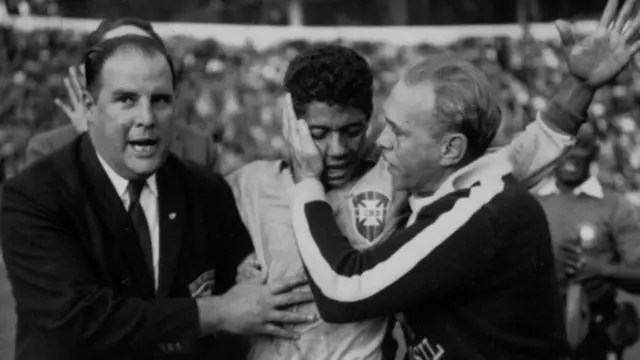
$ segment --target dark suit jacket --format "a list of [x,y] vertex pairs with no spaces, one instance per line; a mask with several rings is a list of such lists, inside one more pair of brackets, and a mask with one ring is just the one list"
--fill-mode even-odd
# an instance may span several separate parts
[[[191,160],[209,169],[214,169],[217,161],[217,150],[211,137],[206,135],[194,128],[182,123],[176,123],[175,136],[173,141],[171,150],[178,158]],[[27,164],[31,164],[37,160],[72,142],[78,135],[72,125],[66,125],[61,127],[35,135],[30,140],[26,149],[26,158]]]
[[[160,277],[157,295],[129,217],[109,178],[99,162],[88,135],[82,135],[70,144],[29,167],[6,182],[2,200],[0,228],[3,253],[17,305],[17,334],[16,359],[84,359],[156,359],[166,357],[184,359],[228,359],[212,336],[199,339],[198,310],[189,285],[199,278],[200,286],[206,271],[215,270],[214,293],[223,293],[233,285],[238,264],[253,250],[251,241],[238,213],[231,190],[222,177],[190,162],[183,162],[171,155],[157,173],[160,225]],[[159,349],[171,343],[173,349],[196,349],[190,354],[167,354]]]

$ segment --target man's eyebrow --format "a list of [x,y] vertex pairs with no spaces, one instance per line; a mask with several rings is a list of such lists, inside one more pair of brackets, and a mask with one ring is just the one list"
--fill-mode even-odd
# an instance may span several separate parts
[[330,131],[334,130],[341,131],[347,129],[354,128],[358,127],[359,128],[364,126],[367,125],[361,122],[351,122],[353,123],[346,124],[342,126],[335,128],[331,126],[323,125],[316,125],[310,124],[309,127],[311,129],[323,130]]
[[358,128],[364,127],[366,124],[362,122],[358,121],[359,122],[354,122],[347,124],[344,125],[340,127],[339,126],[339,130],[343,130],[347,129]]
[[[116,89],[112,92],[114,96],[127,95],[139,95],[139,92],[135,90],[129,89]],[[158,96],[171,96],[174,94],[169,90],[159,90],[154,92],[150,95],[153,97]]]
[[136,95],[137,93],[136,91],[127,89],[115,89],[113,92],[114,97],[115,96],[124,95]]
[[157,91],[150,95],[153,97],[168,97],[166,96],[172,97],[173,95],[173,93],[169,91],[165,91],[163,90],[161,91]]
[[307,126],[311,129],[329,130],[331,130],[331,127],[324,125],[318,125],[310,124]]

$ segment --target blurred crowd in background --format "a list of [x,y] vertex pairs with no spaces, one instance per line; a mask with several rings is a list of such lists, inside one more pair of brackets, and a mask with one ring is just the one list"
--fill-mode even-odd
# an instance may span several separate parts
[[[255,159],[282,157],[286,146],[281,136],[277,99],[282,93],[282,78],[288,62],[299,51],[313,44],[303,41],[293,41],[259,51],[248,45],[241,48],[231,48],[212,40],[202,41],[186,38],[166,38],[178,70],[179,82],[176,118],[198,127],[215,139],[220,151],[220,171],[225,173]],[[68,74],[68,67],[79,63],[84,47],[84,34],[54,30],[42,30],[26,33],[0,27],[0,109],[0,177],[10,177],[24,166],[24,151],[29,138],[35,134],[70,122],[54,103],[56,97],[67,100],[62,78]],[[401,47],[380,43],[348,43],[368,59],[376,75],[376,109],[372,121],[371,136],[375,137],[382,125],[380,107],[403,66],[422,56],[444,51],[452,51],[475,63],[489,76],[504,106],[504,121],[508,121],[507,133],[515,134],[533,119],[537,111],[543,108],[566,74],[557,43],[542,43],[530,39],[514,40],[498,38],[494,39],[466,39],[442,48],[424,44],[413,47]],[[597,171],[602,183],[619,191],[632,192],[640,188],[640,71],[633,66],[618,77],[614,85],[599,91],[589,113],[597,127],[603,145]]]

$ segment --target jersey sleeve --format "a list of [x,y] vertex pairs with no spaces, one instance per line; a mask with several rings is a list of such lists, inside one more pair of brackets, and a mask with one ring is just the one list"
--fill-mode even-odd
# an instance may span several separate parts
[[553,129],[543,120],[543,115],[539,113],[536,120],[532,123],[528,125],[524,131],[513,139],[508,145],[487,156],[503,157],[512,165],[513,171],[513,176],[528,187],[530,187],[538,183],[541,179],[545,177],[554,166],[556,161],[573,142],[573,137]]
[[588,106],[593,95],[593,90],[587,89],[581,84],[570,77],[560,87],[545,109],[537,114],[535,121],[527,127],[525,131],[513,140],[506,148],[507,157],[513,166],[513,176],[528,187],[532,187],[545,177],[555,165],[556,161],[564,152],[567,147],[572,145],[574,137],[586,120],[584,112]]
[[28,165],[33,163],[51,153],[52,151],[48,145],[45,138],[41,135],[34,135],[29,141],[26,148],[25,152],[26,164]]
[[245,203],[246,202],[243,196],[242,188],[245,187],[243,183],[245,178],[245,173],[246,165],[224,176],[231,188],[237,205],[242,218],[245,223],[247,222],[247,217]]
[[355,250],[337,226],[330,205],[326,202],[323,187],[317,180],[305,180],[296,186],[293,199],[293,221],[297,244],[308,274],[314,297],[320,313],[325,321],[337,323],[360,321],[385,316],[402,311],[417,304],[440,300],[464,289],[487,268],[494,255],[492,222],[489,210],[484,206],[502,190],[504,185],[499,181],[473,187],[465,196],[446,196],[425,208],[416,222],[407,228],[396,231],[384,242],[375,247],[362,251]]
[[262,239],[259,218],[259,207],[254,203],[255,187],[251,180],[255,176],[253,164],[247,164],[225,176],[225,178],[229,184],[232,190],[240,216],[251,237],[256,253],[256,258],[264,265],[265,264],[263,252]]

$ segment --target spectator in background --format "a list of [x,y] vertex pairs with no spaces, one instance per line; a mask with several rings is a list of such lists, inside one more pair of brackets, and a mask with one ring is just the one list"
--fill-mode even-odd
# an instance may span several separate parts
[[[69,143],[79,134],[85,132],[87,127],[83,104],[83,65],[77,67],[73,66],[69,68],[69,76],[65,77],[64,81],[70,100],[70,104],[66,104],[59,99],[55,99],[56,105],[69,117],[71,124],[36,135],[31,138],[26,150],[26,160],[28,165]],[[211,137],[194,128],[189,126],[183,122],[176,122],[175,137],[173,141],[171,151],[179,157],[193,161],[212,170],[216,169],[217,155],[217,149]],[[87,39],[87,48],[89,49],[104,40],[128,34],[148,36],[159,42],[164,47],[162,40],[154,30],[149,22],[136,18],[122,18],[114,20],[103,20],[94,32],[90,33]]]
[[[554,175],[541,183],[536,192],[548,218],[557,259],[557,272],[563,292],[567,295],[568,321],[567,325],[571,332],[570,337],[576,336],[573,344],[577,347],[572,358],[576,360],[605,360],[610,352],[621,353],[623,349],[616,343],[620,340],[610,338],[606,327],[615,326],[620,329],[625,329],[624,323],[638,326],[636,317],[623,317],[616,302],[617,289],[640,293],[640,220],[634,208],[623,195],[604,188],[591,170],[599,151],[598,141],[590,124],[586,124],[580,131],[576,145],[558,162]],[[579,283],[584,291],[584,301],[572,291],[566,294],[573,282]],[[570,309],[580,310],[582,301],[592,315],[581,318]]]

